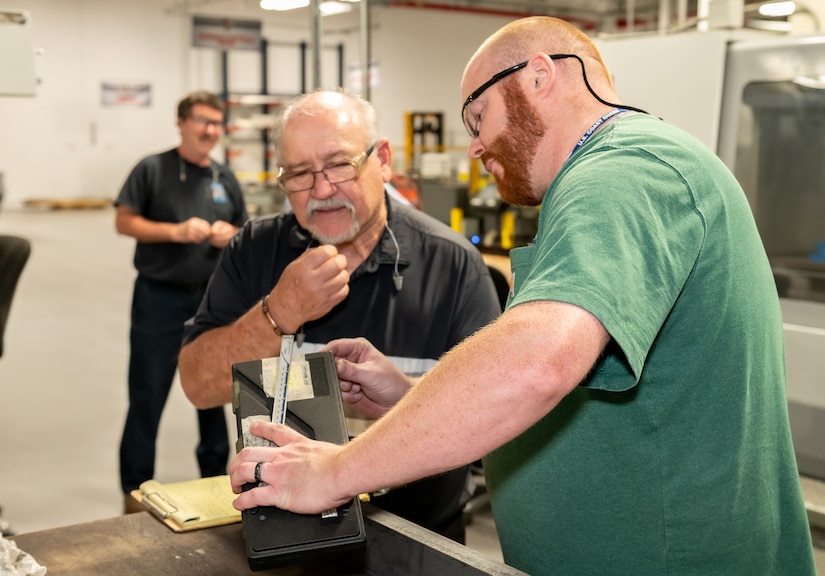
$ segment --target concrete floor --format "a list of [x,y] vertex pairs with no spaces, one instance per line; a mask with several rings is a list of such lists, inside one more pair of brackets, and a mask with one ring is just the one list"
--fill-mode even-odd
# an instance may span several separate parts
[[[34,247],[18,287],[6,332],[4,357],[0,360],[0,500],[3,518],[17,534],[118,516],[122,512],[123,500],[119,490],[117,450],[126,408],[126,375],[128,355],[129,309],[134,271],[132,267],[133,240],[115,234],[112,209],[53,211],[5,209],[0,213],[0,234],[16,234],[29,238]],[[196,413],[176,384],[166,407],[159,436],[156,476],[162,483],[192,479],[198,475],[194,452],[196,441]],[[494,523],[488,509],[481,509],[468,528],[468,545],[490,558],[501,560]],[[803,477],[805,499],[825,507],[825,483]],[[825,575],[825,532],[816,532],[818,573]],[[229,422],[235,421],[227,407]]]
[[[122,513],[123,501],[118,482],[118,447],[127,405],[126,379],[128,358],[129,307],[135,273],[132,264],[134,240],[116,235],[112,209],[50,211],[46,210],[8,209],[0,210],[0,234],[22,235],[32,241],[32,253],[17,288],[5,336],[5,350],[0,362],[0,496],[2,518],[18,534],[112,517]],[[198,471],[194,453],[197,435],[196,414],[176,382],[162,418],[155,477],[164,483],[197,478]],[[468,532],[468,544],[493,559],[502,560],[494,524],[488,509],[477,514]],[[234,443],[234,416],[227,406],[230,438]]]

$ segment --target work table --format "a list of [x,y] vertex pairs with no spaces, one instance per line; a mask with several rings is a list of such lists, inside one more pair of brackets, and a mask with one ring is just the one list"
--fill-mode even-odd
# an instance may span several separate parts
[[102,575],[179,576],[188,574],[229,576],[234,575],[269,574],[287,576],[425,575],[430,576],[525,576],[523,572],[481,556],[475,551],[372,506],[364,504],[367,543],[365,549],[356,553],[346,553],[333,561],[309,565],[290,566],[255,572],[248,568],[240,523],[176,534],[154,517],[145,512],[11,537],[20,549],[32,555],[37,562],[47,568],[49,576],[76,575],[89,576]]

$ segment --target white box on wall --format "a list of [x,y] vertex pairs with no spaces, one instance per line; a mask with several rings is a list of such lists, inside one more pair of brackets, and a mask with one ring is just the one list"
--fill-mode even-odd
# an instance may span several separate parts
[[31,18],[28,12],[18,11],[0,11],[0,60],[0,96],[34,96],[36,92],[35,51],[32,41],[31,28]]

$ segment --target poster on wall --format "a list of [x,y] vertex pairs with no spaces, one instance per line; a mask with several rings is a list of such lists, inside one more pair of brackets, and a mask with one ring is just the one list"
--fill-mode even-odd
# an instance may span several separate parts
[[244,50],[259,50],[261,45],[261,22],[253,20],[234,20],[226,18],[212,18],[196,16],[193,19],[193,27],[192,46],[197,47],[217,48],[223,50],[237,49]]
[[146,83],[103,82],[101,86],[102,98],[102,105],[105,107],[149,107],[151,104],[151,85]]

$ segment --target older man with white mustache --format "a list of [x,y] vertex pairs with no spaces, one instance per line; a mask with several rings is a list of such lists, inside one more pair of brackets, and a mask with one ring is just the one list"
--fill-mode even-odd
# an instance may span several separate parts
[[[337,337],[365,337],[407,374],[419,375],[432,368],[443,353],[494,319],[502,310],[488,271],[477,249],[446,225],[389,197],[383,185],[392,177],[392,152],[388,141],[379,135],[374,107],[358,97],[335,91],[319,91],[298,97],[281,109],[272,133],[279,173],[278,182],[287,195],[293,211],[250,221],[225,249],[196,316],[188,322],[179,363],[182,384],[188,398],[199,408],[218,406],[231,401],[231,364],[279,355],[282,334],[295,335],[296,353],[314,352]],[[462,508],[468,472],[465,467],[388,492],[372,500],[375,504],[430,529],[463,542]]]

